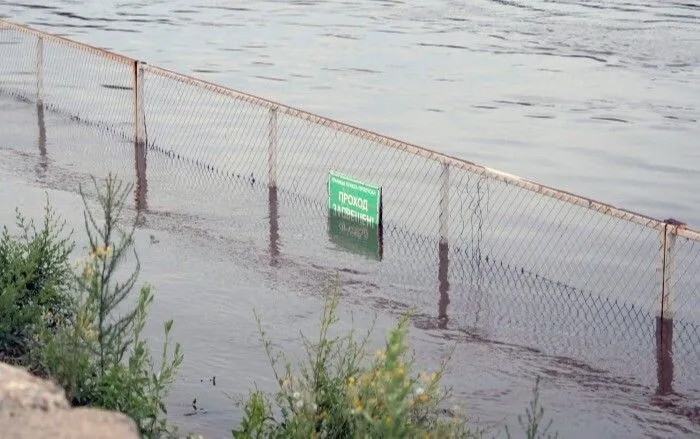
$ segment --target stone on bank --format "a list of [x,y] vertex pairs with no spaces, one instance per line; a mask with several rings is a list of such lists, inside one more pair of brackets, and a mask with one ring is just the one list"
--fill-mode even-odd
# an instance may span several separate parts
[[19,368],[0,363],[0,438],[33,439],[49,438],[64,439],[84,439],[98,437],[108,439],[138,439],[139,435],[135,423],[124,414],[89,408],[72,408],[65,397],[64,390],[52,382],[37,377]]

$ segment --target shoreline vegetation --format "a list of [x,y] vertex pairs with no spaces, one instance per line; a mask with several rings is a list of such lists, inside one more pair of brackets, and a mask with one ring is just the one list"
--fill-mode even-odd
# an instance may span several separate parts
[[[184,357],[181,345],[171,339],[172,319],[163,323],[164,341],[155,359],[142,335],[154,297],[151,285],[137,286],[140,264],[134,245],[135,222],[125,227],[125,206],[133,188],[111,174],[102,180],[93,179],[90,196],[81,185],[80,192],[84,205],[84,225],[89,252],[75,263],[73,232],[66,232],[66,223],[55,213],[47,197],[42,222],[34,222],[16,209],[16,232],[4,225],[0,239],[0,361],[19,367],[61,385],[70,404],[122,412],[134,420],[143,438],[181,437],[178,427],[167,422],[166,402],[169,390],[178,377]],[[261,317],[255,313],[261,341],[279,388],[270,394],[256,388],[234,402],[243,408],[242,421],[230,431],[233,438],[460,438],[503,437],[494,431],[476,428],[458,408],[444,408],[449,392],[440,385],[446,362],[436,371],[419,371],[409,353],[408,334],[409,317],[404,315],[386,336],[384,348],[370,353],[368,343],[373,327],[365,329],[359,337],[354,329],[344,336],[331,336],[331,329],[338,320],[339,282],[335,282],[324,294],[318,334],[313,337],[299,334],[306,356],[299,364],[291,364],[266,335]],[[505,437],[552,438],[559,436],[550,432],[552,421],[546,421],[539,400],[539,377],[535,382],[532,401],[518,421],[524,431],[514,437],[505,427]],[[133,256],[133,271],[123,279],[117,275]],[[96,201],[96,208],[90,209],[89,200]],[[199,437],[190,432],[188,438]]]

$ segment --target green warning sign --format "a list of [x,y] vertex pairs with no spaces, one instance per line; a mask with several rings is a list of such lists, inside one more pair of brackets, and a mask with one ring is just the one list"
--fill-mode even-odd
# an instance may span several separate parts
[[328,181],[329,210],[355,220],[379,226],[381,225],[381,187],[361,182],[349,177],[330,171]]
[[382,240],[382,216],[381,187],[361,182],[352,178],[330,171],[328,179],[329,231],[330,239],[340,247],[371,258],[381,260],[383,251]]

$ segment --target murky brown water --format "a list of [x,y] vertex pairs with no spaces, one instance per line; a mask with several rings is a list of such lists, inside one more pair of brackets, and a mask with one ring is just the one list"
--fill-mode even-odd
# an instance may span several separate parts
[[[700,199],[696,190],[700,161],[695,145],[699,136],[699,9],[690,2],[436,2],[264,2],[232,1],[58,2],[0,2],[0,15],[228,85],[251,91],[508,171],[665,218],[672,216],[700,225]],[[438,255],[433,242],[394,235],[387,238],[393,253],[378,265],[339,251],[328,243],[325,217],[294,197],[270,194],[264,187],[224,179],[156,155],[148,164],[149,206],[138,236],[144,266],[143,279],[154,284],[159,294],[150,331],[158,342],[159,321],[173,316],[186,353],[184,377],[171,398],[171,416],[185,427],[214,437],[225,436],[241,415],[222,392],[242,396],[255,380],[267,389],[272,385],[253,325],[252,308],[261,310],[276,343],[295,351],[298,329],[312,331],[318,317],[320,287],[335,269],[342,269],[346,309],[355,309],[360,325],[378,311],[380,336],[395,314],[412,307],[418,311],[413,332],[420,362],[430,366],[456,341],[457,349],[447,384],[454,385],[456,396],[482,422],[515,424],[514,414],[525,408],[535,374],[545,375],[543,400],[565,437],[686,437],[699,434],[700,392],[698,326],[677,326],[673,355],[656,347],[654,317],[625,303],[586,296],[497,264],[474,267],[467,261]],[[14,204],[38,215],[44,198],[40,188],[49,188],[60,210],[80,230],[80,202],[74,191],[90,172],[114,170],[133,179],[132,147],[48,113],[39,120],[35,108],[0,96],[0,206],[0,221],[10,222]],[[190,403],[195,396],[202,411],[193,412]],[[207,380],[216,374],[216,388]]]
[[[399,249],[399,255],[384,259],[378,272],[360,258],[340,252],[329,243],[323,215],[300,209],[299,200],[288,197],[271,198],[265,188],[215,176],[177,161],[155,155],[149,158],[148,178],[149,206],[138,231],[138,248],[143,264],[142,279],[156,286],[157,300],[148,330],[155,346],[160,340],[160,321],[175,318],[175,337],[183,342],[186,356],[183,376],[170,399],[170,416],[186,430],[196,430],[210,437],[225,437],[242,414],[225,395],[243,396],[255,381],[267,390],[274,386],[257,338],[252,309],[260,310],[272,340],[292,354],[298,354],[298,329],[311,334],[318,319],[321,287],[338,268],[344,283],[344,312],[354,311],[356,324],[367,325],[375,312],[380,316],[376,342],[399,312],[414,308],[412,336],[419,363],[430,369],[456,343],[456,349],[445,384],[454,386],[455,402],[465,405],[481,423],[516,426],[515,415],[526,407],[535,375],[543,375],[543,401],[564,437],[689,437],[699,433],[700,378],[696,372],[698,327],[677,325],[673,354],[657,348],[653,316],[628,306],[591,296],[572,298],[558,287],[496,265],[479,268],[487,282],[476,284],[465,262],[437,259],[432,243],[388,237],[388,246]],[[80,201],[76,193],[77,183],[88,181],[87,173],[115,171],[127,178],[134,178],[133,146],[49,112],[42,115],[33,106],[5,98],[0,99],[0,205],[19,207],[38,216],[47,190],[59,211],[80,231]],[[0,209],[0,222],[12,221],[12,209]],[[343,314],[342,327],[349,327],[349,315]],[[192,410],[191,402],[196,397],[198,410]],[[441,267],[451,263],[449,276]],[[216,387],[209,380],[216,375]]]

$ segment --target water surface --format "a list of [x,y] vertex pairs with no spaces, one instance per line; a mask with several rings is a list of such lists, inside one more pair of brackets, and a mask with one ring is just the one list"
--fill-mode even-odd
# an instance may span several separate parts
[[[214,1],[96,2],[59,0],[52,2],[0,2],[0,15],[196,76],[272,98],[507,171],[664,218],[672,216],[700,226],[698,123],[699,8],[689,2],[623,2],[479,1],[373,2]],[[264,185],[224,178],[153,153],[148,160],[148,206],[143,208],[139,240],[147,279],[160,291],[150,330],[156,343],[160,334],[159,320],[175,316],[177,337],[185,342],[185,373],[171,400],[172,419],[211,437],[225,436],[242,415],[221,392],[243,396],[254,380],[269,388],[273,385],[255,337],[252,308],[265,310],[274,340],[294,353],[298,328],[311,331],[319,312],[319,291],[330,274],[339,269],[344,280],[344,305],[359,312],[358,323],[367,325],[373,312],[380,312],[380,336],[395,315],[409,309],[418,310],[412,329],[419,359],[430,368],[454,342],[458,345],[447,382],[474,416],[487,423],[508,422],[526,406],[535,374],[546,376],[543,399],[556,419],[556,427],[567,437],[690,437],[698,434],[700,390],[697,343],[700,332],[692,322],[674,328],[673,368],[668,367],[668,354],[657,350],[654,315],[628,300],[589,295],[499,262],[477,265],[454,248],[442,256],[433,241],[388,232],[386,257],[380,264],[340,251],[328,241],[325,216],[289,194],[270,194]],[[76,186],[91,174],[113,170],[134,179],[133,146],[49,112],[39,114],[34,107],[0,95],[1,203],[39,211],[47,188],[77,229],[81,227]],[[5,209],[2,222],[11,221],[12,211]],[[196,396],[201,410],[193,411],[191,401]],[[633,289],[622,277],[619,288]],[[118,109],[129,111],[126,99]],[[217,388],[208,380],[216,374]]]
[[[258,340],[252,310],[260,311],[272,342],[293,356],[300,355],[298,330],[312,335],[320,312],[320,293],[333,274],[339,271],[343,285],[342,328],[350,327],[349,311],[353,311],[356,325],[367,328],[376,312],[379,317],[374,347],[399,313],[413,310],[411,337],[420,366],[431,370],[455,346],[445,384],[454,387],[452,403],[462,405],[482,425],[518,425],[515,416],[526,407],[535,375],[544,376],[542,401],[564,437],[692,437],[700,427],[700,384],[696,370],[700,355],[696,349],[699,326],[677,321],[672,352],[657,348],[654,315],[625,303],[574,290],[508,266],[485,262],[478,268],[454,251],[437,255],[432,241],[387,233],[386,244],[391,250],[381,264],[341,251],[328,240],[324,216],[284,194],[273,196],[263,185],[226,178],[163,155],[148,154],[147,207],[136,190],[129,216],[139,215],[137,245],[143,266],[142,280],[155,286],[156,302],[147,331],[155,349],[162,340],[161,321],[175,318],[174,337],[182,342],[186,354],[183,373],[169,401],[169,417],[186,431],[194,430],[208,437],[225,437],[243,414],[226,395],[243,398],[254,382],[269,391],[275,387]],[[89,175],[112,171],[127,179],[134,179],[133,145],[95,127],[77,124],[66,117],[2,95],[0,101],[0,200],[3,206],[18,206],[30,216],[40,216],[46,190],[55,207],[78,233],[78,249],[82,248],[79,184],[89,183]],[[0,223],[10,223],[14,217],[12,209],[2,209]]]
[[695,2],[642,0],[496,1],[364,1],[353,2],[212,0],[208,1],[77,1],[29,2],[0,0],[0,15],[113,50],[153,63],[294,105],[509,172],[661,218],[673,217],[700,227],[700,196],[695,189],[700,176],[699,125],[700,8]]

